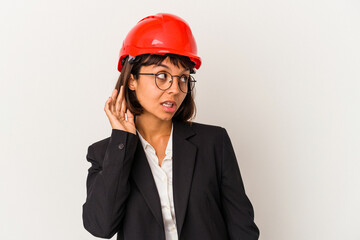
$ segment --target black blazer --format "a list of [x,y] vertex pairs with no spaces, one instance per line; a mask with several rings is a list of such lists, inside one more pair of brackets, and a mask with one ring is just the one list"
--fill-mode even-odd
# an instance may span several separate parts
[[[173,120],[173,193],[177,230],[180,240],[254,240],[259,238],[259,230],[254,221],[254,213],[252,205],[245,193],[243,182],[240,173],[237,160],[229,137],[225,128],[193,122],[192,126]],[[87,160],[93,165],[88,169],[87,186],[87,196],[86,201],[83,205],[83,224],[86,230],[96,237],[111,239],[118,232],[117,240],[165,240],[165,235],[160,200],[155,182],[143,148],[138,135],[121,130],[113,129],[110,137],[94,143],[88,147]]]

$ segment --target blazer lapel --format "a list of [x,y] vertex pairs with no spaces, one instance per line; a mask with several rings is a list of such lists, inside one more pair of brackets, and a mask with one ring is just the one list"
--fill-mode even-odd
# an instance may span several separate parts
[[173,140],[173,193],[176,221],[178,236],[180,236],[186,213],[188,201],[192,180],[196,156],[197,148],[194,144],[186,139],[196,134],[191,127],[186,124],[176,121],[174,121]]
[[[185,217],[194,168],[196,156],[197,147],[186,139],[196,134],[188,125],[178,121],[173,121],[173,183],[173,195],[175,212],[178,235],[180,236],[181,231]],[[131,176],[134,180],[138,188],[158,223],[164,230],[160,199],[154,179],[143,148],[139,138],[135,155],[131,173]]]
[[138,139],[137,149],[135,154],[132,168],[131,175],[135,182],[139,190],[143,196],[147,204],[154,216],[157,222],[158,222],[162,229],[164,229],[160,200],[156,185],[148,162],[142,145],[140,139]]

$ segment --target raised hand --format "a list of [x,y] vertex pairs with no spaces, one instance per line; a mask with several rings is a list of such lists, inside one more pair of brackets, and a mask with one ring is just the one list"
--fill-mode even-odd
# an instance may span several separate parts
[[[136,127],[134,121],[134,117],[133,113],[131,113],[129,109],[126,109],[126,103],[124,95],[124,87],[120,85],[120,91],[118,95],[117,93],[117,89],[113,89],[112,96],[106,101],[104,109],[108,118],[113,129],[116,129],[126,131],[132,133],[136,135]],[[127,120],[126,121],[125,115],[125,111],[127,116]]]

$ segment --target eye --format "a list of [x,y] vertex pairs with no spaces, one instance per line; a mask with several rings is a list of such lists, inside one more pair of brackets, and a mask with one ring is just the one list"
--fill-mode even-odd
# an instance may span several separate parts
[[185,75],[182,75],[180,79],[181,82],[187,82],[189,80],[189,76]]
[[165,80],[168,78],[168,74],[165,72],[160,72],[156,74],[156,76],[158,79]]

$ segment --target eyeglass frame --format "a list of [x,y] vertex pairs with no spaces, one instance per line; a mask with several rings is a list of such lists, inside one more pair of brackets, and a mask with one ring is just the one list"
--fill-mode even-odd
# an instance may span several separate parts
[[[138,73],[138,75],[154,75],[154,80],[155,84],[160,90],[165,91],[169,89],[172,86],[173,82],[173,77],[178,77],[179,80],[183,75],[187,76],[185,75],[187,74],[179,75],[173,75],[170,73],[166,71],[160,71],[157,73]],[[160,89],[156,82],[156,78],[159,73],[168,73],[171,77],[171,83],[169,87],[165,89]],[[192,91],[192,90],[195,86],[196,80],[192,75],[189,75],[189,79],[188,84],[190,84],[190,82],[194,82],[194,86],[191,89],[189,85],[188,87],[188,91],[186,92],[183,91],[180,86],[180,81],[178,81],[179,88],[182,92],[187,94]],[[190,92],[189,90],[190,89]]]

